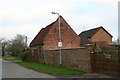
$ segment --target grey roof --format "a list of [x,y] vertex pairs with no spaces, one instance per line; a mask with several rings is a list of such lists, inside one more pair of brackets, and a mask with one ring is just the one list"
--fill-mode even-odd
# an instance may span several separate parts
[[85,46],[86,43],[92,43],[89,41],[88,40],[87,38],[91,38],[94,34],[102,28],[105,32],[107,32],[112,38],[112,35],[105,30],[102,26],[95,28],[85,31],[84,31],[79,34],[81,42],[81,46]]

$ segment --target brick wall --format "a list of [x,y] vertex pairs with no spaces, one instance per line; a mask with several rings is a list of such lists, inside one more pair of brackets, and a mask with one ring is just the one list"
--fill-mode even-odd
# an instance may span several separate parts
[[[62,66],[72,68],[82,69],[89,72],[91,71],[90,60],[90,55],[88,51],[88,49],[84,48],[74,48],[72,49],[61,49],[62,59]],[[34,62],[39,62],[51,65],[55,65],[60,66],[60,51],[59,49],[57,50],[50,50],[42,51],[42,52],[38,54],[38,52],[37,52],[33,55],[31,52],[28,56],[27,61]]]
[[[44,61],[44,51],[40,49],[42,48],[39,48],[42,46],[37,46],[39,47],[35,47],[31,48],[29,55],[27,57],[26,61],[33,62],[39,62],[43,63]],[[35,49],[35,50],[34,51],[34,49]]]
[[[113,47],[109,48],[107,46],[107,49],[102,49],[102,52],[98,52],[94,53],[92,51],[92,45],[89,45],[84,48],[80,48],[68,49],[64,49],[60,50],[62,51],[62,66],[72,68],[82,69],[89,72],[93,72],[104,73],[114,75],[118,75],[120,72],[120,54],[118,58],[118,49]],[[38,53],[37,51],[34,55],[30,53],[27,59],[27,61],[34,62],[38,62],[47,64],[51,65],[55,65],[60,66],[60,51],[59,49],[57,50],[51,50],[41,51],[38,55]],[[109,57],[105,55],[109,55],[108,54],[112,56],[110,57]]]
[[[103,50],[102,52],[98,52],[90,55],[93,57],[91,57],[92,59],[92,66],[91,64],[92,68],[92,71],[95,72],[104,73],[114,75],[118,75],[118,70],[119,72],[120,66],[119,68],[120,62],[117,60],[119,60],[118,55],[118,49],[116,48],[117,49],[113,48],[108,49],[110,50]],[[111,56],[108,56],[109,55]]]
[[[84,48],[77,48],[75,49],[63,49],[61,50],[62,52],[61,51],[62,55],[62,66],[67,67],[73,68],[82,69],[86,71],[90,72],[91,67],[90,64],[90,60],[89,53],[86,52],[88,51]],[[55,65],[60,65],[60,54],[59,50],[53,50],[49,51],[45,51],[46,57],[45,58],[45,62],[46,64]]]
[[39,58],[37,53],[33,54],[32,55],[32,51],[30,51],[29,55],[27,57],[26,61],[33,62],[39,62]]
[[108,43],[112,43],[112,38],[109,34],[108,36],[108,32],[107,34],[103,29],[100,29],[92,38],[91,40],[92,42],[97,41],[106,41]]
[[[61,19],[61,24],[60,28],[61,34],[60,32],[61,35],[62,49],[75,48],[80,48],[80,38],[79,37],[74,31],[67,23],[62,17]],[[52,50],[59,49],[58,46],[58,42],[60,41],[59,37],[58,28],[58,22],[55,22],[49,31],[44,40],[44,49],[47,50]]]
[[[63,50],[63,55],[64,53],[63,58],[63,64],[64,66],[73,68],[82,69],[86,71],[90,72],[91,67],[90,64],[90,60],[89,53],[87,53],[86,49],[75,49],[77,50]],[[69,51],[69,53],[67,52]]]

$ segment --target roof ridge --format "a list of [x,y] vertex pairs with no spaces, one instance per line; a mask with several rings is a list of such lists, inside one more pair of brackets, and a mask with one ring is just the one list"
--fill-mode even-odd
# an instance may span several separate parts
[[102,28],[103,28],[101,25],[100,27],[94,28],[87,30],[81,32],[85,32],[97,29]]
[[[39,44],[39,43],[44,44],[44,43],[43,41],[44,39],[48,33],[50,29],[52,28],[52,25],[54,25],[55,22],[57,22],[57,20],[54,21],[55,21],[43,28],[41,28],[41,30],[38,32],[38,34],[35,36],[35,38],[32,40],[32,42],[30,43],[30,46],[34,46],[34,45]],[[42,37],[39,41],[37,41],[39,37],[40,34]],[[38,42],[40,42],[38,43]]]

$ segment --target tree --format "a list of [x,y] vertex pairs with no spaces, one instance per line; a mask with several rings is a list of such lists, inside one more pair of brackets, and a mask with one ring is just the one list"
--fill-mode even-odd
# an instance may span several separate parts
[[25,37],[26,39],[25,35],[18,34],[13,38],[15,39],[9,40],[8,39],[8,43],[9,43],[6,48],[8,49],[6,50],[10,53],[11,53],[12,56],[17,56],[25,50],[26,46],[25,43],[26,45],[25,41]]
[[113,41],[113,45],[116,45],[114,46],[119,47],[120,45],[120,38],[116,39],[118,40]]
[[0,44],[2,55],[3,57],[5,53],[5,44],[6,46],[5,38],[0,38]]

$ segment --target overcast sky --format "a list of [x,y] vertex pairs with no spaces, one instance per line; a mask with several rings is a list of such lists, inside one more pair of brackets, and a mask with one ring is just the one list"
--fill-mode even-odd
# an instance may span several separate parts
[[120,0],[58,0],[60,1],[56,0],[0,0],[0,38],[3,37],[7,39],[15,38],[13,37],[17,34],[20,34],[28,36],[28,41],[30,42],[37,34],[41,29],[41,28],[45,27],[49,24],[56,20],[58,16],[56,15],[51,14],[52,11],[57,12],[64,17],[64,18],[77,34],[79,34],[84,30],[86,30],[94,28],[101,26],[103,26],[109,33],[113,35],[113,40],[115,40],[117,39],[118,31],[118,1]]

